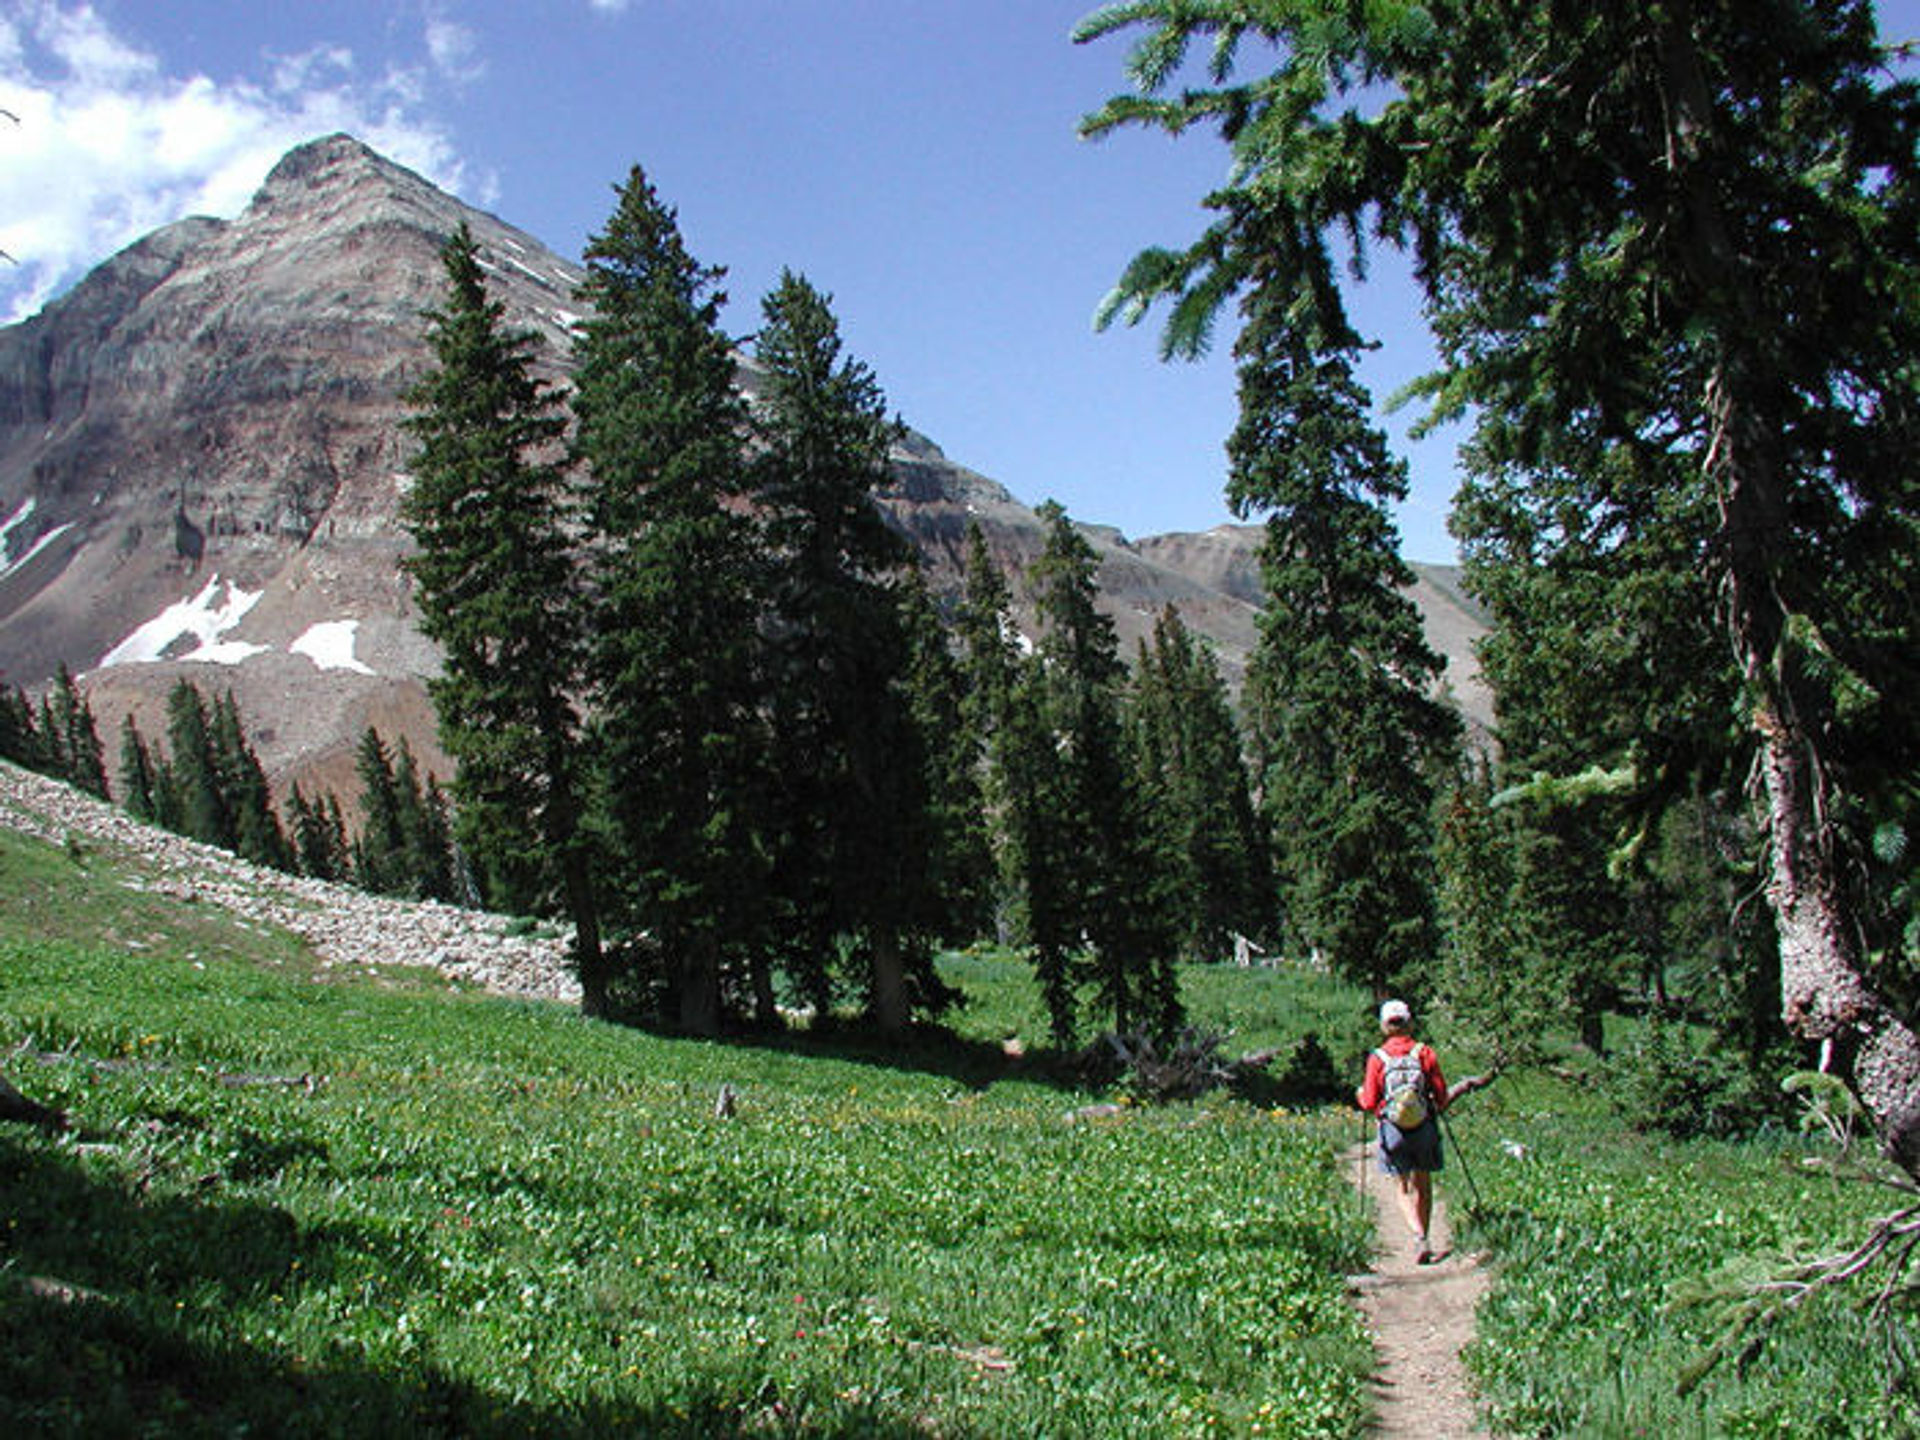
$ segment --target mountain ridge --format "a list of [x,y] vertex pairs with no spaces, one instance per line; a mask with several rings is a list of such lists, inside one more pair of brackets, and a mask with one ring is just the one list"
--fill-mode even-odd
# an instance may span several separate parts
[[[294,148],[273,168],[247,208],[231,221],[189,216],[134,242],[28,320],[0,329],[0,680],[34,687],[64,665],[80,674],[108,744],[127,714],[150,736],[164,732],[164,695],[183,674],[208,690],[232,689],[271,778],[352,793],[351,748],[367,724],[408,740],[433,769],[444,771],[424,687],[439,658],[415,625],[402,559],[411,545],[396,516],[411,454],[401,395],[429,363],[422,314],[443,298],[439,246],[458,223],[468,223],[509,323],[533,333],[542,376],[564,381],[582,271],[524,231],[454,198],[348,135],[330,135]],[[1255,638],[1257,526],[1130,541],[1106,526],[1084,525],[1100,559],[1102,594],[1128,653],[1168,602],[1212,645],[1236,682]],[[1038,518],[1002,484],[949,459],[933,440],[910,431],[895,448],[883,511],[925,556],[936,594],[958,592],[966,527],[978,522],[1014,590],[1020,623],[1034,628],[1019,578],[1044,542]],[[1473,621],[1436,586],[1421,607],[1439,606],[1443,633],[1472,631]],[[103,667],[102,659],[151,630],[152,655]],[[1463,644],[1442,645],[1457,666],[1472,662]],[[1488,722],[1485,705],[1462,703],[1471,719]],[[742,388],[754,390],[751,362],[743,360]]]

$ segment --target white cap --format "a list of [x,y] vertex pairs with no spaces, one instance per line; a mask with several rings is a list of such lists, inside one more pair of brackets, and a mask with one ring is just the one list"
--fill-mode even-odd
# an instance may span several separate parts
[[1380,1007],[1379,1019],[1382,1026],[1394,1022],[1411,1022],[1411,1009],[1405,1001],[1398,999],[1389,999]]

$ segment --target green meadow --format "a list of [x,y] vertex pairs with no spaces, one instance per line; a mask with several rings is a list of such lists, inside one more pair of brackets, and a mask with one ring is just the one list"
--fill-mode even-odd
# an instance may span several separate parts
[[[585,1022],[566,1009],[461,995],[431,979],[322,974],[293,940],[133,889],[109,860],[0,835],[0,1041],[7,1078],[72,1117],[66,1136],[0,1125],[0,1415],[7,1435],[342,1435],[1349,1436],[1364,1430],[1371,1351],[1347,1292],[1372,1233],[1338,1161],[1358,1135],[1351,1111],[1294,1107],[1269,1091],[1156,1108],[1077,1084],[1042,1044],[1046,1026],[1025,969],[994,953],[949,956],[946,975],[971,997],[948,1031],[889,1052],[797,1036],[776,1044],[694,1042]],[[1681,1148],[1625,1137],[1587,1088],[1518,1076],[1464,1106],[1455,1126],[1482,1203],[1472,1206],[1454,1167],[1444,1188],[1497,1268],[1471,1359],[1504,1434],[1896,1434],[1915,1417],[1909,1399],[1890,1399],[1883,1330],[1846,1303],[1810,1307],[1746,1364],[1723,1364],[1683,1401],[1672,1378],[1713,1337],[1714,1310],[1680,1305],[1688,1282],[1750,1254],[1823,1245],[1886,1205],[1883,1197],[1809,1173],[1799,1139]],[[1289,1048],[1310,1031],[1346,1060],[1366,1043],[1366,998],[1331,981],[1276,971],[1203,970],[1184,978],[1198,1020],[1234,1032],[1230,1049]]]

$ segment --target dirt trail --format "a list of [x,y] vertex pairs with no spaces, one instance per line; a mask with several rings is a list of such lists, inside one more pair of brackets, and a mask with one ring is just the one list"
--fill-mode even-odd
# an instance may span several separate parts
[[1371,1273],[1357,1282],[1360,1306],[1374,1337],[1378,1363],[1372,1385],[1378,1416],[1372,1434],[1383,1437],[1417,1437],[1421,1440],[1463,1440],[1488,1434],[1476,1422],[1471,1387],[1459,1354],[1474,1335],[1474,1309],[1488,1282],[1477,1255],[1454,1251],[1444,1203],[1438,1204],[1431,1237],[1439,1262],[1416,1266],[1410,1234],[1402,1218],[1390,1179],[1380,1174],[1371,1144],[1348,1151],[1342,1162],[1349,1184],[1363,1185],[1376,1213],[1375,1265]]

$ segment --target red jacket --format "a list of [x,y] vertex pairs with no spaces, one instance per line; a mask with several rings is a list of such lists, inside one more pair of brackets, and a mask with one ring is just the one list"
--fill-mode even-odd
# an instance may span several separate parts
[[[1433,1048],[1403,1034],[1388,1037],[1380,1048],[1396,1058],[1418,1045],[1420,1050],[1420,1065],[1436,1110],[1445,1110],[1448,1098],[1448,1090]],[[1384,1100],[1384,1069],[1378,1051],[1369,1053],[1362,1087],[1357,1093],[1356,1102],[1361,1110],[1377,1114]]]

